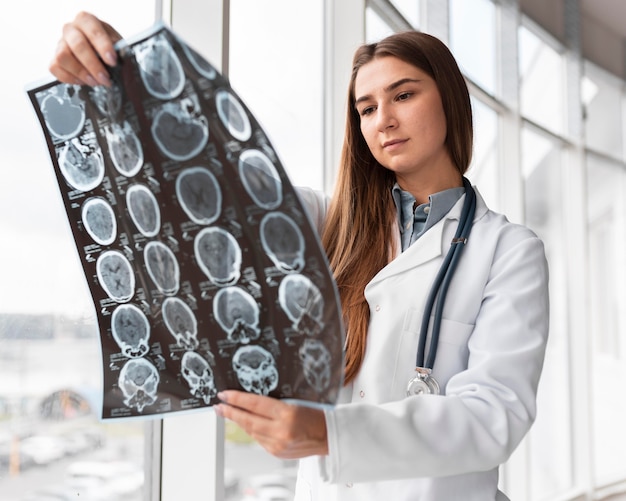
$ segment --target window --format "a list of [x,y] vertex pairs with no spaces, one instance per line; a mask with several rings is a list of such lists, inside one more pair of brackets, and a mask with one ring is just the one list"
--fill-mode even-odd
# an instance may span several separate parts
[[466,75],[490,94],[496,94],[496,8],[492,0],[481,0],[470,2],[463,0],[450,0],[450,46],[462,70]]
[[567,239],[564,229],[567,214],[564,210],[561,187],[563,183],[561,172],[562,153],[559,143],[527,126],[522,129],[522,170],[524,179],[525,205],[525,222],[544,242],[550,273],[550,293],[551,307],[550,334],[538,397],[538,416],[530,437],[530,472],[532,499],[545,499],[572,486],[573,480],[571,476],[572,466],[571,422],[572,406],[567,390],[570,371],[568,354],[570,349],[567,309],[567,295],[562,292],[568,290],[567,262],[568,250],[566,245]]
[[522,114],[543,127],[557,133],[563,133],[565,121],[565,113],[564,109],[565,97],[564,61],[561,55],[553,48],[526,27],[522,25],[519,29],[519,67],[520,89],[520,102]]
[[626,239],[624,213],[624,203],[626,183],[626,175],[622,166],[599,158],[589,154],[587,160],[589,251],[590,277],[591,344],[592,402],[591,400],[595,465],[594,472],[596,485],[604,485],[623,478],[623,466],[626,462],[626,452],[622,444],[626,443],[626,430],[623,424],[626,419],[626,407],[622,399],[615,397],[623,392],[623,382],[625,378],[626,343],[624,337],[626,317],[623,306],[626,296],[623,284],[626,276],[622,250]]
[[1,137],[0,162],[5,167],[0,185],[0,226],[3,240],[0,263],[0,443],[0,491],[5,501],[24,500],[30,495],[58,492],[88,498],[95,492],[103,496],[117,488],[128,501],[142,499],[144,422],[101,423],[97,418],[100,394],[100,357],[98,335],[93,307],[67,222],[41,130],[24,90],[26,86],[49,76],[47,69],[64,23],[72,19],[80,9],[92,11],[115,25],[122,33],[133,34],[149,26],[154,21],[155,1],[137,0],[131,4],[117,0],[106,2],[75,0],[66,2],[13,3],[0,21],[1,36],[4,47],[19,46],[19,50],[8,50],[4,61],[11,70],[11,78],[2,79],[3,112],[0,122]]
[[623,83],[590,63],[585,63],[584,68],[584,76],[581,85],[584,110],[584,126],[587,146],[592,149],[601,152],[617,159],[621,159],[623,154],[623,126],[622,95],[621,90]]

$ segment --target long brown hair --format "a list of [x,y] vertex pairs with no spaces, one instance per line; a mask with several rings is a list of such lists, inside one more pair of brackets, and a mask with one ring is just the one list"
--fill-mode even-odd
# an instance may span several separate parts
[[447,123],[446,146],[453,162],[462,174],[466,172],[471,159],[473,138],[471,105],[467,86],[454,58],[446,46],[439,39],[424,33],[411,31],[392,35],[376,43],[363,45],[355,52],[348,94],[346,129],[335,191],[330,204],[322,240],[338,286],[347,336],[345,350],[345,383],[352,381],[358,372],[365,354],[367,333],[370,314],[363,290],[371,280],[389,261],[394,252],[393,248],[396,212],[391,193],[395,178],[394,173],[380,165],[373,157],[360,131],[360,119],[355,107],[355,79],[361,67],[377,57],[393,56],[415,66],[430,75],[438,86]]

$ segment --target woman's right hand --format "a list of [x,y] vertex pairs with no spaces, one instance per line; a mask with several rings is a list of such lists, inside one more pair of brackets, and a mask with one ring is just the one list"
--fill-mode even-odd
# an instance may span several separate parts
[[55,55],[49,66],[49,70],[58,80],[66,83],[91,86],[102,85],[109,86],[111,83],[107,67],[112,67],[118,64],[114,44],[123,37],[112,27],[88,12],[79,12],[73,21],[64,25],[62,37],[58,44]]

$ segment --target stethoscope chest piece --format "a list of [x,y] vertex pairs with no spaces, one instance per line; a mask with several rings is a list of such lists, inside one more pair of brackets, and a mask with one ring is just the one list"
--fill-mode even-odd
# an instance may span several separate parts
[[435,378],[431,374],[431,370],[427,368],[415,367],[416,375],[409,380],[407,387],[407,396],[410,396],[427,394],[440,395],[440,388],[438,383]]

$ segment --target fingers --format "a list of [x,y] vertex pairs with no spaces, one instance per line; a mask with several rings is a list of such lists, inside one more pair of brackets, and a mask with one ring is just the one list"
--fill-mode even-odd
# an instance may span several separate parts
[[49,67],[50,72],[60,81],[90,85],[111,85],[106,65],[114,66],[117,61],[113,44],[122,37],[111,26],[88,13],[80,12],[72,22],[65,25],[54,57]]
[[223,402],[258,416],[269,418],[276,417],[281,408],[286,408],[286,404],[274,398],[235,390],[227,390],[219,393],[218,397]]
[[284,459],[294,459],[312,455],[324,455],[328,453],[326,425],[323,411],[307,407],[289,404],[273,398],[237,391],[228,390],[217,394],[223,403],[215,406],[215,411],[220,415],[236,423],[271,454]]

